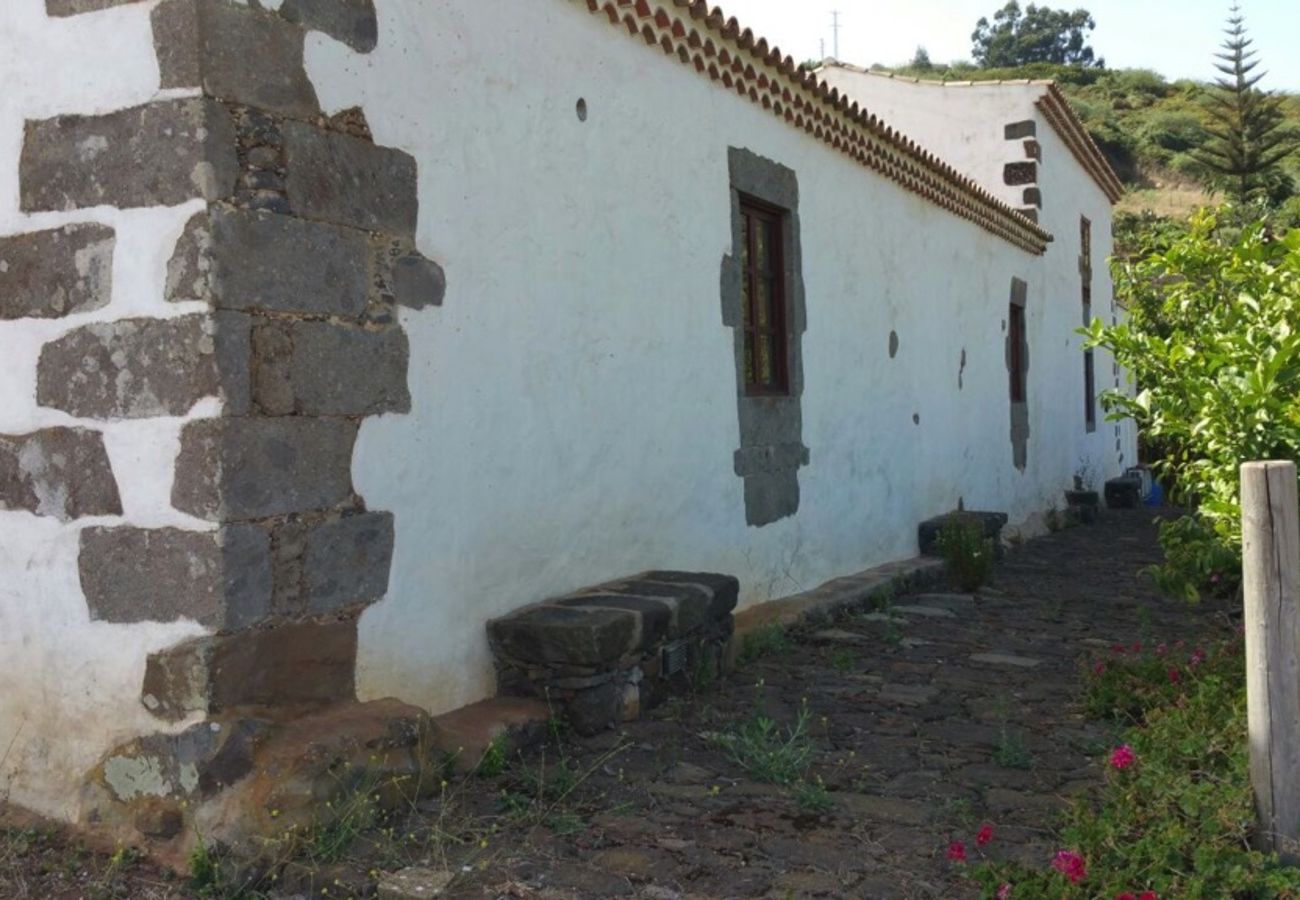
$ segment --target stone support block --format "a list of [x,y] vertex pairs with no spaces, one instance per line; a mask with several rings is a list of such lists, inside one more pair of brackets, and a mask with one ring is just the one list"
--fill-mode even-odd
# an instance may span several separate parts
[[372,279],[385,299],[399,305],[418,310],[430,306],[441,306],[447,289],[445,273],[441,266],[419,253],[410,239],[391,239],[380,237],[375,240]]
[[298,122],[286,122],[282,128],[287,172],[286,191],[290,206],[302,217],[402,236],[411,236],[416,229],[418,209],[417,165],[413,157],[399,150],[377,146],[367,141]]
[[198,638],[148,657],[142,695],[144,706],[163,719],[177,720],[197,712],[213,714],[234,709],[267,708],[300,710],[355,699],[354,678],[357,640],[355,621],[304,622]]
[[366,416],[389,412],[408,412],[411,406],[406,377],[410,347],[405,333],[396,326],[376,330],[331,322],[270,320],[259,325],[254,331],[253,346],[257,362],[253,385],[255,401],[262,412],[271,415],[333,415]]
[[250,329],[247,315],[222,311],[213,315],[193,315],[164,319],[129,319],[85,325],[44,346],[39,360],[37,394],[39,403],[81,417],[102,419],[141,418],[183,415],[204,397],[220,396],[227,400],[229,413],[246,412],[249,393]]
[[182,432],[172,497],[175,508],[212,521],[250,520],[300,512],[338,508],[352,503],[351,458],[358,427],[356,422],[337,418],[284,417],[280,418],[229,418],[200,420],[187,424]]
[[124,208],[177,205],[196,198],[214,200],[231,194],[239,175],[234,126],[229,114],[219,103],[202,97],[160,101],[99,116],[64,116],[27,123],[20,165],[20,201],[23,212],[63,210],[109,205]]
[[118,489],[101,434],[87,429],[55,427],[24,435],[0,435],[0,509],[21,510],[66,521],[88,516],[121,515],[122,508]]
[[205,95],[286,116],[304,118],[320,113],[316,94],[304,68],[304,31],[272,13],[222,0],[166,0],[153,11],[152,20],[163,88],[200,88]]
[[218,630],[242,628],[266,619],[271,607],[272,575],[270,539],[265,531],[253,526],[234,526],[215,531],[197,532],[172,528],[148,529],[129,527],[84,529],[81,534],[80,576],[92,619],[114,623],[167,622],[188,619]]
[[360,53],[370,53],[378,44],[378,31],[374,0],[285,0],[279,9],[280,15],[308,30],[320,31],[345,44]]
[[64,17],[107,9],[112,7],[135,3],[145,2],[145,0],[45,0],[47,14],[53,17]]
[[113,229],[99,224],[72,224],[60,228],[0,238],[0,321],[27,318],[56,318],[97,309],[107,305],[111,298],[113,259],[115,236]]
[[190,220],[169,265],[166,294],[171,301],[199,300],[227,309],[359,318],[367,306],[370,275],[370,236],[358,230],[271,214],[237,210],[218,205]]

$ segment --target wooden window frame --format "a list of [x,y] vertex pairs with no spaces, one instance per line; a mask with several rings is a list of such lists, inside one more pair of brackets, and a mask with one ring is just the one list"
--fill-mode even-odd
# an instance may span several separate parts
[[1085,384],[1085,422],[1088,432],[1096,429],[1096,409],[1097,403],[1095,381],[1095,354],[1093,349],[1086,349],[1084,356]]
[[1010,402],[1014,404],[1026,402],[1025,366],[1024,351],[1026,332],[1025,307],[1012,302],[1009,308],[1008,328],[1009,350],[1009,380]]
[[[752,359],[752,366],[746,366],[742,359],[746,397],[781,397],[790,395],[790,377],[787,276],[785,266],[785,245],[788,211],[745,194],[740,194],[741,233],[748,236],[748,244],[745,250],[746,265],[742,268],[742,325],[746,355]],[[758,223],[769,223],[772,227],[768,250],[768,271],[759,270],[756,240]],[[764,339],[772,339],[774,346],[772,380],[765,382],[759,379],[761,348]],[[769,283],[769,307],[766,328],[759,325],[758,292],[753,288],[760,278]]]

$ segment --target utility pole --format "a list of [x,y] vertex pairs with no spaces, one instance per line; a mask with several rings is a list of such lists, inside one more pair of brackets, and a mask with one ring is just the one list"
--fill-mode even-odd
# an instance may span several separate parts
[[840,25],[839,20],[840,12],[837,10],[832,10],[832,17],[833,45],[833,54],[835,59],[839,60],[839,39]]

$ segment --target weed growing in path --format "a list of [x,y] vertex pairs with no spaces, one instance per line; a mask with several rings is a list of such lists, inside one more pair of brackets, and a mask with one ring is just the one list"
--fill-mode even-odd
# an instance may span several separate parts
[[995,555],[994,540],[985,537],[983,527],[976,522],[950,522],[941,529],[938,536],[938,548],[946,564],[948,573],[954,585],[966,592],[971,592],[988,583],[991,576]]
[[727,756],[756,781],[789,786],[802,778],[811,762],[813,748],[807,731],[811,715],[805,703],[801,708],[793,725],[784,729],[775,721],[761,713],[757,713],[730,732],[715,734],[712,740],[726,752]]

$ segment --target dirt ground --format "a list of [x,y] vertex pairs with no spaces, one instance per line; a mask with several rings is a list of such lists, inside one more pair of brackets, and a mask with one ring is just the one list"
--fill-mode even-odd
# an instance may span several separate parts
[[[1138,571],[1159,559],[1151,511],[1104,512],[1098,524],[1067,529],[1013,550],[995,571],[993,586],[974,596],[938,592],[896,597],[884,609],[863,611],[822,629],[757,635],[737,672],[657,709],[619,732],[581,740],[557,728],[548,743],[517,758],[488,758],[477,776],[448,778],[438,795],[391,817],[378,815],[371,791],[360,790],[336,826],[284,843],[294,861],[274,878],[257,885],[218,860],[208,867],[202,891],[123,852],[111,856],[80,850],[56,831],[40,828],[0,832],[0,898],[340,897],[371,896],[387,872],[418,865],[455,874],[444,897],[471,898],[960,898],[978,895],[946,853],[951,840],[964,841],[971,854],[1046,863],[1055,849],[1053,827],[1062,804],[1100,783],[1099,761],[1113,738],[1108,726],[1085,720],[1079,709],[1081,658],[1123,643],[1208,639],[1231,628],[1222,608],[1192,608],[1160,597]],[[993,842],[977,851],[975,836],[985,823],[993,828]]]

